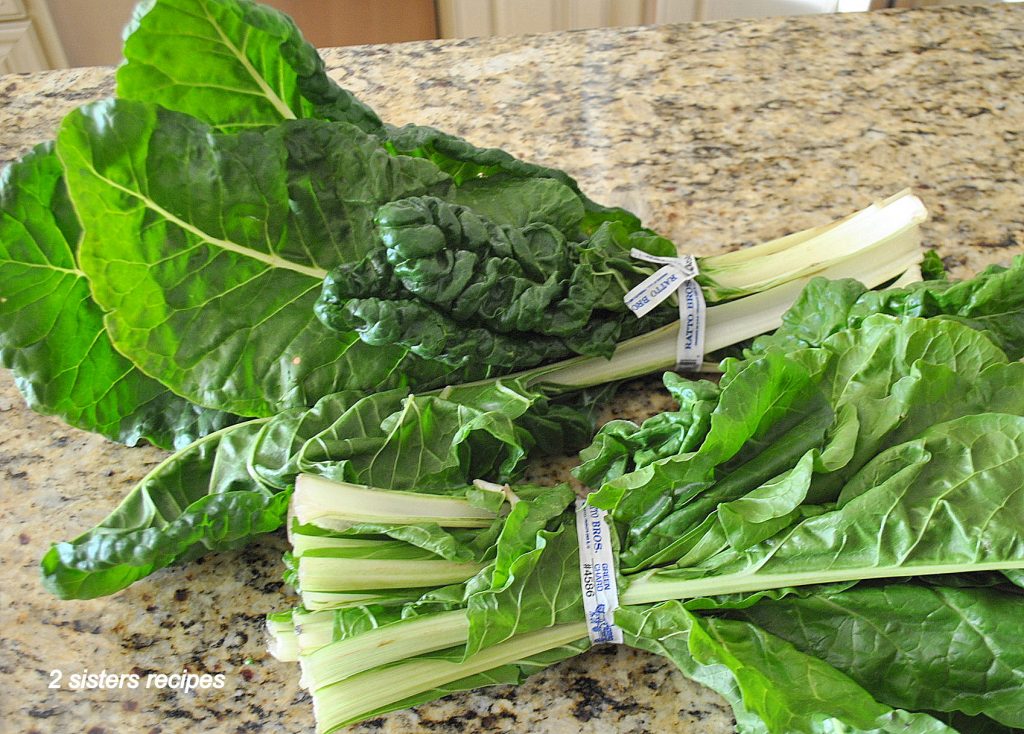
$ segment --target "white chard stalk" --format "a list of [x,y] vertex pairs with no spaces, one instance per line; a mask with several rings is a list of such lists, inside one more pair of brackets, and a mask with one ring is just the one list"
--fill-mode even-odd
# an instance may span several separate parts
[[[831,224],[800,232],[743,250],[700,259],[702,276],[712,283],[703,287],[708,301],[743,295],[706,309],[705,352],[712,352],[779,328],[782,316],[812,277],[855,278],[872,289],[917,268],[923,257],[919,227],[927,218],[927,211],[920,199],[906,191]],[[532,385],[543,384],[568,388],[581,388],[673,369],[676,363],[679,321],[621,343],[611,358],[579,357],[522,373]]]

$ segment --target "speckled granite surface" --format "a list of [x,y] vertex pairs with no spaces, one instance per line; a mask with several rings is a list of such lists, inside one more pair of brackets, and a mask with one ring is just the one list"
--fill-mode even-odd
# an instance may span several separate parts
[[[391,121],[430,124],[573,173],[595,200],[629,206],[686,249],[702,253],[760,241],[839,217],[908,185],[915,187],[933,213],[924,234],[960,275],[1024,251],[1024,6],[780,19],[332,50],[325,53],[333,74]],[[158,573],[110,599],[59,603],[40,589],[36,564],[51,540],[70,538],[97,522],[163,454],[154,448],[127,449],[26,411],[7,372],[0,374],[0,622],[0,732],[312,732],[312,712],[292,666],[275,662],[263,653],[262,615],[289,601],[279,580],[282,538],[270,536],[249,549]],[[657,656],[603,648],[550,669],[517,689],[500,688],[459,696],[356,726],[358,732],[730,732],[732,717],[715,696],[687,682]],[[62,115],[80,103],[111,93],[110,70],[89,69],[0,78],[0,162],[51,136]],[[183,669],[226,673],[220,691],[90,690],[50,690],[51,672],[174,673]],[[633,385],[616,404],[617,414],[639,418],[663,404],[654,380]],[[561,473],[565,462],[535,468],[537,477]]]

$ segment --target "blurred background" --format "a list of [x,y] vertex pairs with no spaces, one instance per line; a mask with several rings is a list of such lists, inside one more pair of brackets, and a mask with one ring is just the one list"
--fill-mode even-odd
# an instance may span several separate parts
[[[262,0],[292,16],[311,43],[318,47],[401,42],[428,39],[521,34],[574,29],[837,12],[859,12],[888,8],[922,7],[951,4],[980,4],[986,0],[972,0],[968,3],[951,0]],[[120,61],[121,33],[137,0],[0,0],[0,73],[23,72],[79,66],[112,65]],[[987,0],[993,2],[1021,2],[1017,0]]]

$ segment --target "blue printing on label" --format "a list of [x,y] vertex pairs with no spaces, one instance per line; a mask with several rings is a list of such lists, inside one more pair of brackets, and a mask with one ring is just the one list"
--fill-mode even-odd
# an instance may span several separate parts
[[677,344],[677,369],[683,371],[696,371],[701,368],[704,357],[704,347],[706,306],[701,287],[694,281],[689,279],[680,287],[679,298],[680,326]]
[[606,642],[622,644],[623,640],[622,630],[614,622],[614,610],[619,607],[614,562],[610,532],[605,519],[606,511],[587,505],[585,499],[576,499],[576,525],[579,547],[581,585],[589,637],[594,644]]
[[645,315],[672,295],[684,281],[684,276],[677,266],[670,264],[662,267],[625,295],[624,300],[625,305],[639,318]]
[[679,290],[680,331],[677,339],[676,366],[677,371],[699,371],[703,365],[706,312],[706,303],[701,289],[694,279],[699,273],[696,258],[691,255],[676,257],[655,256],[634,248],[630,253],[633,258],[665,265],[626,294],[624,301],[627,306],[638,318],[644,316],[673,294]]

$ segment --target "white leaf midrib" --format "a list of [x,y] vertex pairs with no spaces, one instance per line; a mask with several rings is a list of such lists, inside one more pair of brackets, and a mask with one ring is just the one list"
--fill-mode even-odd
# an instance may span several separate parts
[[[235,46],[224,32],[216,18],[208,11],[208,7],[204,2],[203,10],[212,26],[224,44],[238,60],[244,69],[252,78],[263,94],[284,119],[296,119],[297,117],[287,104],[278,96],[263,77],[258,73],[242,50]],[[247,30],[245,42],[247,43],[249,30]]]
[[146,207],[171,223],[196,237],[206,243],[237,254],[256,260],[276,269],[290,270],[318,280],[323,280],[327,274],[326,270],[299,264],[270,253],[259,251],[232,241],[212,236],[190,223],[185,221],[162,207],[152,199],[103,175],[94,167],[88,167],[96,177],[108,185],[138,200]]

